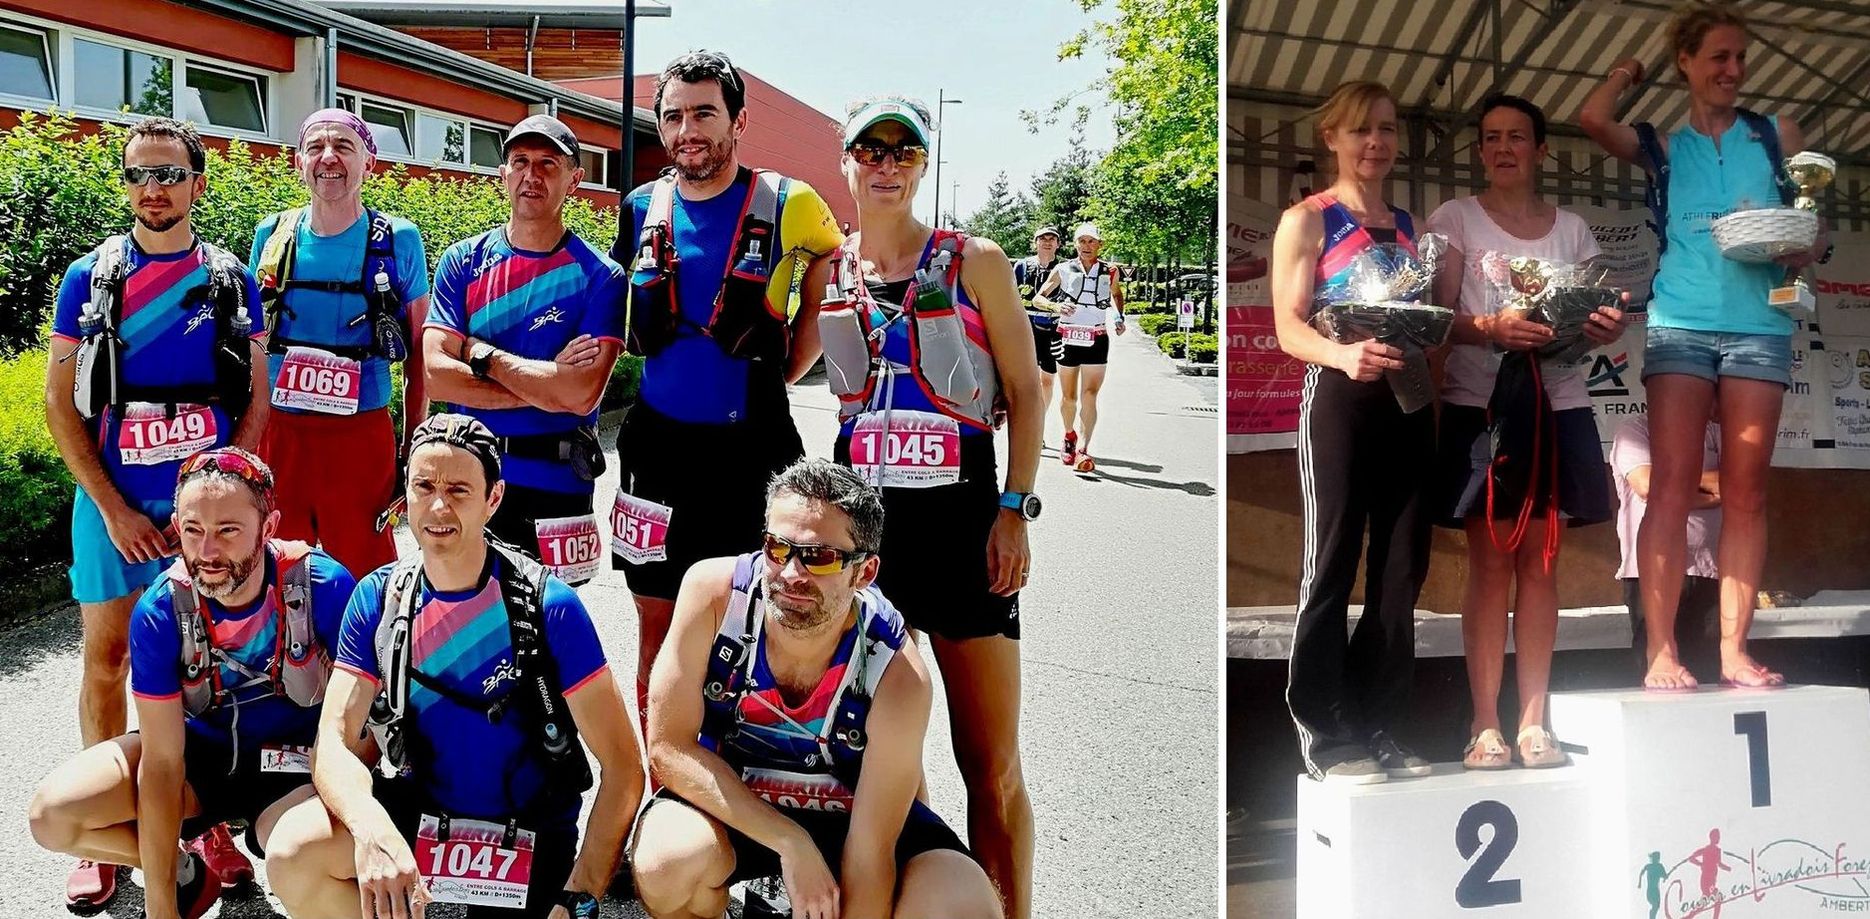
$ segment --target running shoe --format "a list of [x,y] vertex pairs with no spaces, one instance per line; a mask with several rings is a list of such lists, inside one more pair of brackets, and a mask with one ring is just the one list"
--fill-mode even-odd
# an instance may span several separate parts
[[183,919],[200,919],[221,896],[222,880],[197,851],[186,851],[182,856],[193,863],[194,875],[190,883],[178,886],[177,897],[178,912]]
[[1082,473],[1094,472],[1096,469],[1096,462],[1094,458],[1087,453],[1078,454],[1075,466],[1076,471]]
[[1386,731],[1378,731],[1372,734],[1369,744],[1370,754],[1388,775],[1394,777],[1417,777],[1429,775],[1433,768],[1428,761],[1399,744]]
[[1371,756],[1354,756],[1323,769],[1323,779],[1327,781],[1348,784],[1368,784],[1386,782],[1389,775]]
[[252,880],[254,876],[253,866],[248,858],[235,847],[234,841],[226,824],[222,822],[187,844],[188,850],[199,854],[219,878],[223,888],[231,888]]
[[775,876],[750,880],[746,883],[743,893],[742,919],[786,919],[792,915],[789,899],[781,877]]
[[1077,459],[1077,436],[1075,431],[1067,430],[1064,435],[1063,444],[1059,455],[1063,464],[1068,467],[1075,466]]
[[66,907],[74,913],[89,914],[103,909],[114,896],[117,888],[117,865],[95,863],[89,860],[80,860],[68,877],[66,899]]

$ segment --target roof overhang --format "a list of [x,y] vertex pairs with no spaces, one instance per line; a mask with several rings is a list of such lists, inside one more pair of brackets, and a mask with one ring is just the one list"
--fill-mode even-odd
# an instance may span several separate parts
[[[519,0],[353,0],[316,0],[319,4],[329,9],[386,26],[418,26],[495,28],[594,29],[622,31],[627,28],[623,4],[614,0],[547,0],[543,3]],[[637,18],[667,18],[672,14],[669,5],[645,1],[637,3]]]

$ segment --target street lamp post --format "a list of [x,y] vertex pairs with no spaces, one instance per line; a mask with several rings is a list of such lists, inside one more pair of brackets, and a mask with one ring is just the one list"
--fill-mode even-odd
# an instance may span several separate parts
[[964,100],[958,99],[950,99],[945,97],[945,90],[938,89],[938,104],[936,112],[937,148],[935,152],[936,164],[935,187],[935,201],[933,226],[940,226],[939,194],[940,190],[940,172],[942,163],[941,154],[945,106],[951,104],[960,104]]

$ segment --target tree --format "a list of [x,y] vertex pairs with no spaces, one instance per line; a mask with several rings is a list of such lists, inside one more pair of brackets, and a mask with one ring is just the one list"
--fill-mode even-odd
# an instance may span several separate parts
[[1015,256],[1026,249],[1032,226],[1033,202],[1023,194],[1011,194],[1009,181],[1005,172],[1001,172],[989,186],[986,201],[960,225],[971,235],[992,239],[1008,253]]
[[1059,230],[1065,252],[1071,249],[1073,232],[1078,225],[1094,219],[1091,203],[1094,190],[1094,164],[1091,153],[1083,145],[1083,127],[1089,111],[1080,110],[1074,121],[1069,139],[1068,151],[1035,180],[1032,187],[1033,210],[1029,232],[1048,225]]
[[[1114,8],[1114,19],[1097,21],[1060,48],[1060,59],[1081,56],[1088,47],[1097,47],[1118,63],[1100,86],[1117,109],[1117,143],[1095,166],[1090,208],[1110,246],[1122,259],[1134,261],[1157,257],[1204,261],[1215,251],[1218,214],[1218,13],[1215,0],[1078,0],[1087,13],[1107,6]],[[1071,103],[1069,97],[1056,103],[1055,111]]]

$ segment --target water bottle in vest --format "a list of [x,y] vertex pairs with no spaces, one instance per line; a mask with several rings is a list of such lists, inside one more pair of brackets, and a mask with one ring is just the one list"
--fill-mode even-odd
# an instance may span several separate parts
[[[846,297],[835,282],[828,284],[818,317],[818,323],[829,387],[842,401],[860,401],[868,391],[872,365],[872,355],[863,320],[858,311],[862,306],[856,298]],[[860,406],[853,406],[848,411],[855,412]]]
[[914,302],[913,314],[918,355],[917,363],[936,395],[953,405],[968,405],[980,396],[980,384],[968,359],[968,344],[958,308],[950,299],[937,274],[920,268],[916,274],[913,296]]
[[99,361],[108,359],[103,352],[104,338],[107,334],[105,310],[96,300],[103,293],[94,289],[93,298],[85,304],[78,321],[80,341],[75,354],[74,405],[81,418],[88,421],[98,416],[109,398],[107,381],[96,378],[101,368]]
[[[407,347],[401,325],[395,316],[385,312],[378,312],[373,331],[378,349],[385,359],[393,363],[404,361],[407,357]],[[392,297],[390,275],[380,266],[373,279],[378,304],[385,303]]]

